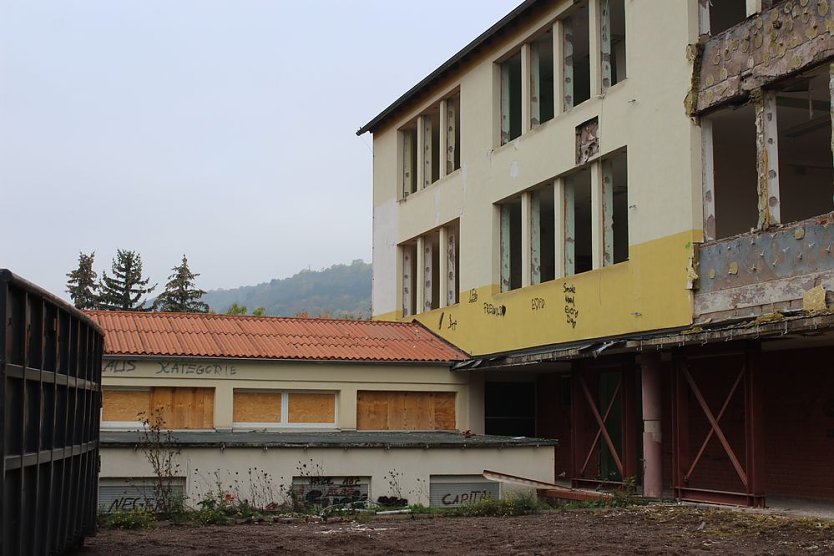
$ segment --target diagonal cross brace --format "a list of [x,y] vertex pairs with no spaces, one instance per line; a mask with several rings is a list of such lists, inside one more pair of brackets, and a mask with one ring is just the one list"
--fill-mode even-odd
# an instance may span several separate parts
[[598,410],[585,381],[580,375],[579,382],[581,387],[599,428],[591,445],[584,464],[580,472],[582,475],[587,467],[595,447],[598,442],[601,434],[603,436],[609,449],[621,476],[625,475],[622,462],[609,434],[605,425],[605,423],[611,411],[619,393],[622,382],[622,377],[617,385],[606,410],[604,417],[601,416]]
[[[718,438],[744,486],[748,487],[748,481],[747,476],[743,468],[710,409],[700,390],[694,381],[688,369],[684,368],[683,373],[694,395],[711,426],[711,429],[695,460],[685,478],[688,479],[705,448],[713,432]],[[745,367],[743,367],[721,409],[718,419],[720,419],[729,403],[729,402],[736,390],[745,371]]]

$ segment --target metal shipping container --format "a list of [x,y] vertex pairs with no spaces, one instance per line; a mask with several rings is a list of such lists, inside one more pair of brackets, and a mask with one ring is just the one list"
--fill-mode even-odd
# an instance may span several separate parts
[[85,536],[95,534],[96,521],[101,367],[103,333],[89,318],[60,299],[4,269],[0,269],[0,314],[4,318],[0,331],[0,445],[3,451],[3,473],[0,479],[0,551],[3,555],[56,553],[81,544]]

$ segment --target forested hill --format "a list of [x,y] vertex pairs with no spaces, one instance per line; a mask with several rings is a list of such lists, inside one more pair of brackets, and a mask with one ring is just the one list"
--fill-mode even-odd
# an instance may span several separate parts
[[354,260],[350,265],[338,264],[320,271],[304,270],[288,278],[273,280],[253,286],[208,291],[202,299],[215,312],[224,314],[233,303],[247,307],[250,313],[257,307],[265,307],[267,315],[278,316],[292,316],[305,312],[311,316],[330,316],[338,318],[369,318],[371,301],[371,265],[360,260]]

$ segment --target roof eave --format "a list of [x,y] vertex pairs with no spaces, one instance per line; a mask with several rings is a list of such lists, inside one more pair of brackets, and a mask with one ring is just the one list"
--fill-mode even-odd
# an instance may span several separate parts
[[540,0],[525,0],[504,17],[454,55],[425,78],[405,93],[384,110],[357,131],[355,135],[360,136],[369,131],[373,133],[379,126],[383,122],[403,105],[410,100],[426,87],[437,80],[456,65],[461,62],[485,43],[491,39]]

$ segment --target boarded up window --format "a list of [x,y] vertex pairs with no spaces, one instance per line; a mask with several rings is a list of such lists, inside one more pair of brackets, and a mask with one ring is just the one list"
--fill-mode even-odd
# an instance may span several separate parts
[[165,428],[174,429],[213,429],[214,401],[214,389],[210,388],[152,388],[152,409],[161,408],[162,414],[165,421]]
[[357,428],[361,430],[452,430],[456,428],[455,409],[455,392],[401,392],[359,391],[357,398]]
[[233,418],[235,423],[281,423],[282,397],[282,392],[253,392],[239,391],[235,390],[233,401]]
[[164,422],[162,427],[170,429],[213,429],[214,403],[214,388],[156,388],[145,390],[130,390],[104,389],[103,394],[103,420],[118,422],[139,422],[139,412],[149,416],[159,407]]
[[270,390],[234,390],[234,422],[238,424],[256,424],[261,425],[270,424],[286,426],[299,425],[335,425],[335,393],[331,392],[324,393],[310,392],[293,392]]
[[107,421],[134,422],[138,423],[140,413],[147,413],[151,406],[151,390],[109,390],[105,389],[102,394],[102,420]]
[[288,423],[333,423],[335,420],[335,395],[328,393],[321,394],[313,393],[288,393]]

